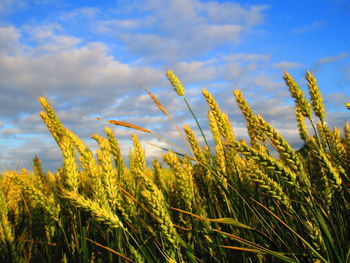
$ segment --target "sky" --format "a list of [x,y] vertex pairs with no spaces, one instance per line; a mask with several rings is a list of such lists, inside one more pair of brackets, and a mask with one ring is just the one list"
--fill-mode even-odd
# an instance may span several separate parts
[[287,70],[306,92],[305,72],[309,70],[317,79],[327,110],[326,120],[329,125],[341,128],[350,120],[350,114],[342,103],[350,101],[350,0],[344,0],[248,0],[242,1],[166,0],[83,1],[49,0],[0,0],[0,171],[31,168],[33,156],[37,155],[42,161],[44,169],[54,170],[62,164],[62,158],[59,149],[39,116],[41,108],[37,98],[43,96],[47,98],[66,127],[75,133],[93,150],[97,147],[90,135],[97,134],[103,135],[106,123],[97,121],[95,117],[129,122],[150,130],[159,137],[121,127],[110,126],[116,134],[123,152],[127,156],[131,145],[130,134],[137,134],[141,140],[149,160],[160,154],[159,148],[152,146],[168,147],[160,136],[182,147],[181,138],[167,118],[159,111],[145,91],[146,88],[155,94],[180,127],[188,123],[199,135],[195,124],[181,97],[174,92],[165,75],[166,71],[170,69],[176,73],[185,87],[185,94],[206,135],[210,138],[207,116],[208,108],[200,90],[206,88],[211,92],[224,112],[228,113],[237,138],[246,138],[245,122],[234,101],[233,90],[240,89],[256,114],[260,114],[276,128],[295,148],[301,145],[296,126],[293,104],[283,80],[283,71]]

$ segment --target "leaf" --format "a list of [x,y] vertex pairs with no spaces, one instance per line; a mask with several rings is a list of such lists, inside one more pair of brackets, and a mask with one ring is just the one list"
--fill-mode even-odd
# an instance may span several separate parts
[[226,248],[236,250],[244,251],[248,252],[261,253],[261,251],[257,249],[251,249],[242,247],[230,246],[221,246],[219,247]]
[[177,208],[173,208],[173,206],[171,209],[187,214],[202,220],[216,223],[229,224],[234,226],[251,230],[255,230],[255,229],[240,222],[234,219],[230,218],[224,218],[212,219],[203,217],[186,211]]
[[229,224],[237,227],[244,228],[248,229],[253,230],[253,228],[242,223],[241,223],[238,221],[232,218],[223,218],[213,219],[209,219],[207,218],[208,221],[218,223]]

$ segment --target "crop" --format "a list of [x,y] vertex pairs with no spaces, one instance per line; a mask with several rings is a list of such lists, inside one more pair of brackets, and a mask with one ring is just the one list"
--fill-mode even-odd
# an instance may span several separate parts
[[[117,138],[109,127],[105,127],[105,135],[91,135],[99,147],[94,154],[79,137],[63,125],[52,107],[45,98],[39,98],[43,110],[40,115],[61,150],[63,159],[62,166],[55,172],[43,171],[39,157],[33,158],[33,173],[26,170],[4,172],[0,178],[0,262],[338,262],[349,262],[350,258],[350,179],[350,125],[345,123],[343,135],[339,127],[328,128],[322,97],[315,78],[308,71],[305,77],[308,83],[309,99],[289,74],[285,72],[284,79],[295,102],[295,114],[299,133],[304,145],[296,151],[262,116],[255,114],[239,89],[233,95],[246,121],[249,140],[237,139],[228,117],[221,109],[210,92],[204,89],[202,93],[208,105],[208,125],[212,134],[212,141],[205,137],[200,124],[185,97],[185,89],[176,75],[168,70],[167,76],[176,92],[185,102],[195,121],[202,138],[197,138],[191,127],[187,125],[180,129],[154,94],[147,91],[156,105],[173,124],[188,147],[190,154],[169,143],[169,149],[148,167],[141,143],[136,135],[131,136],[133,145],[130,151],[128,163],[124,161]],[[137,133],[144,132],[159,137],[151,131],[130,123],[114,120],[107,120],[108,125],[117,125],[133,129]]]

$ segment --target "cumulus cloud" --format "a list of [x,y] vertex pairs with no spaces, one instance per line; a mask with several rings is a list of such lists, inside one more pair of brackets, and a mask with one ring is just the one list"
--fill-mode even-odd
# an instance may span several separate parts
[[148,0],[140,7],[135,8],[134,12],[140,12],[140,18],[124,20],[116,20],[116,19],[96,21],[94,28],[101,33],[106,34],[111,34],[126,45],[132,54],[140,56],[146,57],[148,61],[157,61],[161,60],[171,62],[197,57],[211,51],[215,48],[226,45],[236,45],[240,43],[245,33],[254,26],[262,22],[263,18],[263,13],[268,7],[265,5],[259,5],[244,7],[236,3],[225,2],[221,3],[212,1],[208,2],[202,2],[198,0],[182,0],[160,1]]
[[[148,66],[134,66],[120,62],[108,54],[108,48],[104,43],[92,42],[82,45],[80,39],[59,33],[59,26],[49,25],[41,27],[23,28],[36,43],[31,47],[21,43],[21,31],[13,27],[0,27],[0,44],[2,48],[0,55],[0,84],[2,96],[0,98],[0,116],[3,121],[1,125],[2,157],[0,166],[1,170],[8,169],[11,165],[16,165],[18,159],[21,165],[29,166],[30,162],[22,163],[23,160],[31,160],[37,150],[39,154],[44,152],[45,144],[32,143],[30,137],[50,139],[50,137],[39,117],[40,105],[36,99],[40,96],[46,96],[56,109],[59,116],[67,126],[84,138],[88,138],[95,130],[103,133],[102,124],[96,121],[94,117],[111,109],[118,98],[125,97],[127,92],[144,93],[143,88],[148,88],[156,86],[164,82],[164,74],[158,69]],[[146,112],[146,106],[140,106],[138,110],[132,110],[136,103],[132,98],[111,113],[109,117],[120,118],[121,114],[127,116],[134,111],[135,116]],[[48,160],[50,165],[59,163]],[[45,160],[50,156],[43,154]],[[143,86],[138,86],[139,81]],[[21,137],[24,133],[27,137]],[[26,148],[22,152],[21,148]],[[56,159],[60,157],[56,154]]]
[[[15,116],[23,112],[31,112],[37,108],[33,106],[37,103],[35,98],[44,95],[49,94],[64,100],[74,101],[79,104],[92,103],[97,106],[110,104],[114,98],[123,94],[125,90],[131,91],[140,89],[137,85],[138,80],[142,82],[145,88],[157,84],[164,75],[158,70],[151,67],[141,66],[135,67],[119,62],[108,54],[108,49],[104,44],[96,42],[81,46],[77,46],[80,40],[67,36],[58,36],[51,32],[44,35],[49,39],[45,42],[41,37],[38,46],[23,52],[18,48],[15,55],[4,54],[0,56],[0,73],[3,95],[0,99],[2,105],[0,112],[1,116]],[[18,36],[12,28],[0,31],[6,33],[0,34],[0,43],[12,37],[13,41],[18,41]],[[36,52],[37,50],[47,50],[43,53]]]

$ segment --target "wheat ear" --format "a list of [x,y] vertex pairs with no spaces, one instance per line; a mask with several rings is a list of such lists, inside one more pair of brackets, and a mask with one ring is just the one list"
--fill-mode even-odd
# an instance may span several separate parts
[[227,146],[234,147],[237,151],[241,153],[247,157],[254,160],[258,166],[279,176],[289,185],[296,186],[296,174],[292,172],[289,168],[283,165],[282,163],[268,155],[257,150],[243,143],[235,141],[227,142]]
[[7,246],[9,250],[9,252],[14,261],[19,260],[18,256],[17,255],[15,244],[15,239],[13,227],[8,219],[8,208],[7,208],[5,196],[3,191],[0,187],[0,251]]
[[322,97],[315,78],[308,70],[305,77],[308,83],[309,92],[311,100],[311,104],[314,112],[317,117],[322,121],[320,122],[324,122],[325,116],[325,111]]
[[179,207],[187,211],[192,211],[192,205],[194,198],[194,193],[192,173],[192,167],[186,165],[186,169],[182,167],[179,159],[176,154],[172,152],[168,152],[168,153],[163,155],[164,160],[169,166],[173,172],[175,177],[176,183],[176,188],[177,192],[176,193]]
[[320,163],[322,167],[326,172],[331,183],[333,188],[337,189],[341,188],[342,179],[341,178],[338,171],[337,170],[332,164],[328,158],[325,152],[320,148],[319,147],[315,141],[316,140],[312,138],[310,141],[310,145],[312,146],[312,151],[314,155]]
[[48,102],[44,97],[41,97],[38,99],[45,111],[45,113],[40,111],[40,115],[43,120],[46,124],[52,134],[54,138],[58,144],[62,136],[64,135],[65,131],[64,127],[59,119],[56,114],[54,110]]
[[251,140],[251,145],[256,148],[260,148],[258,142],[259,140],[263,142],[266,141],[266,137],[264,133],[259,130],[259,126],[256,117],[251,108],[243,96],[242,92],[239,90],[233,90],[234,94],[237,104],[239,107],[241,111],[247,122],[247,128],[248,134]]
[[181,82],[177,76],[175,75],[173,71],[169,70],[166,73],[166,75],[169,80],[175,91],[178,95],[183,97],[184,95],[184,88]]
[[73,191],[71,191],[63,190],[63,193],[64,197],[74,202],[77,206],[82,208],[90,212],[95,216],[98,221],[101,221],[109,225],[113,228],[120,228],[125,229],[125,228],[122,222],[116,214],[112,212],[110,208],[107,206],[103,206],[103,207],[97,202],[93,201],[88,198],[86,198],[78,193]]
[[284,79],[286,84],[289,88],[290,93],[291,95],[294,99],[297,107],[299,107],[303,116],[309,118],[307,119],[311,119],[311,113],[312,109],[310,104],[306,99],[304,95],[304,93],[299,86],[294,80],[289,73],[285,71],[284,74]]
[[281,159],[294,173],[300,175],[297,179],[303,183],[308,187],[310,186],[310,180],[305,171],[302,163],[299,158],[297,154],[294,150],[284,138],[268,123],[260,116],[257,116],[257,120],[259,124],[259,128],[264,132],[280,155]]
[[233,140],[235,139],[234,134],[232,130],[232,127],[229,127],[226,119],[220,109],[217,103],[209,91],[205,89],[202,89],[202,93],[205,98],[214,117],[219,128],[220,134],[224,139],[229,140]]

